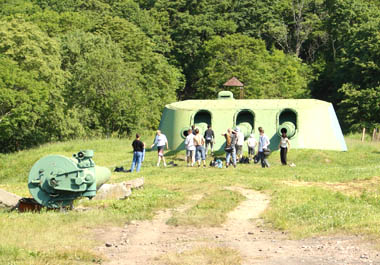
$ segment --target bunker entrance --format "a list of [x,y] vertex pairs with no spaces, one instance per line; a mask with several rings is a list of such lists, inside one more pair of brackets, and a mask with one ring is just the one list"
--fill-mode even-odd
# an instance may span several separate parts
[[245,138],[248,138],[249,136],[252,132],[254,128],[254,114],[252,111],[248,110],[242,110],[237,114],[236,121],[236,126],[240,128],[240,129],[243,133]]
[[277,132],[279,136],[280,134],[281,136],[282,132],[286,132],[288,138],[289,138],[293,137],[296,133],[297,127],[297,113],[294,111],[289,109],[285,109],[280,113],[279,118],[279,124]]
[[207,130],[207,126],[210,125],[211,125],[211,114],[209,111],[203,110],[199,110],[194,117],[194,122],[195,128],[198,128],[201,134],[202,132],[202,134]]

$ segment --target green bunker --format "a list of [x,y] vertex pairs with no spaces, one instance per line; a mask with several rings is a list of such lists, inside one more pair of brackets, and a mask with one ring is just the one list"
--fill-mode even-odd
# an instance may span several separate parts
[[[348,151],[335,111],[331,103],[314,99],[234,99],[232,93],[228,91],[220,91],[216,100],[188,100],[172,103],[165,106],[160,123],[159,128],[168,138],[170,150],[181,150],[185,149],[184,142],[188,130],[193,124],[203,134],[209,124],[215,132],[214,151],[222,151],[226,142],[222,134],[229,128],[239,127],[244,134],[246,140],[252,132],[258,140],[259,136],[258,128],[262,127],[270,140],[270,150],[277,150],[282,128],[286,128],[288,137],[292,148],[303,149],[320,149],[325,150]],[[247,148],[245,143],[244,148]]]

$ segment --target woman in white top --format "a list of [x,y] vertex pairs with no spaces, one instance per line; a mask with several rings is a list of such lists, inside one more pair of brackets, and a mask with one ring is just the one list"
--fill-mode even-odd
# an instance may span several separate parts
[[152,149],[155,145],[157,146],[158,154],[158,159],[157,166],[160,166],[160,162],[162,158],[165,168],[166,166],[166,162],[164,156],[164,149],[166,145],[166,149],[170,149],[168,147],[168,142],[166,136],[163,134],[162,134],[160,130],[157,130],[155,140],[154,138],[154,142],[151,146]]
[[290,147],[290,143],[288,138],[287,137],[287,131],[284,127],[283,129],[282,127],[281,132],[282,133],[279,145],[280,151],[280,156],[282,165],[287,165],[287,154],[288,150]]

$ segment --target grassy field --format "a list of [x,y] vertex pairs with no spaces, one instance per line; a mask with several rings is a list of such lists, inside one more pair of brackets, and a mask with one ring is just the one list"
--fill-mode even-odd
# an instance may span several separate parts
[[[122,225],[132,220],[140,220],[152,218],[157,210],[186,204],[195,195],[202,195],[201,199],[186,211],[174,215],[167,223],[174,225],[217,226],[225,220],[226,214],[244,199],[239,193],[223,190],[227,186],[238,186],[262,191],[271,196],[270,206],[263,216],[267,225],[280,230],[286,230],[294,238],[340,233],[355,234],[363,234],[380,243],[380,163],[380,143],[360,142],[358,136],[346,136],[349,152],[340,152],[313,150],[290,150],[288,160],[295,163],[297,167],[287,167],[281,166],[278,152],[274,152],[270,157],[271,168],[263,169],[258,165],[250,164],[238,165],[237,169],[199,168],[187,168],[184,159],[184,151],[167,157],[168,161],[172,161],[179,166],[156,167],[156,151],[148,151],[140,173],[113,173],[110,182],[118,182],[143,176],[146,180],[144,189],[136,190],[128,200],[76,201],[75,205],[83,205],[94,209],[86,212],[60,212],[44,211],[40,213],[19,213],[0,210],[0,264],[95,264],[101,262],[102,257],[91,249],[97,244],[92,233],[93,228]],[[30,197],[27,187],[28,172],[34,163],[43,156],[50,154],[58,154],[69,156],[82,149],[91,149],[95,151],[94,161],[99,165],[112,169],[117,166],[129,167],[132,159],[131,139],[112,139],[80,140],[63,143],[52,143],[36,148],[12,154],[0,154],[0,188],[25,197]],[[202,255],[202,250],[195,250],[187,255]],[[213,250],[217,261],[221,252],[228,250]],[[146,142],[151,142],[151,137]]]

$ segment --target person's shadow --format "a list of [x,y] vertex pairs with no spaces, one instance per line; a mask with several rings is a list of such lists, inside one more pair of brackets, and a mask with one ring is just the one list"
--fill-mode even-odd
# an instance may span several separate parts
[[276,132],[271,138],[270,141],[269,149],[272,151],[280,150],[279,149],[278,147],[280,142],[280,137],[279,137]]

